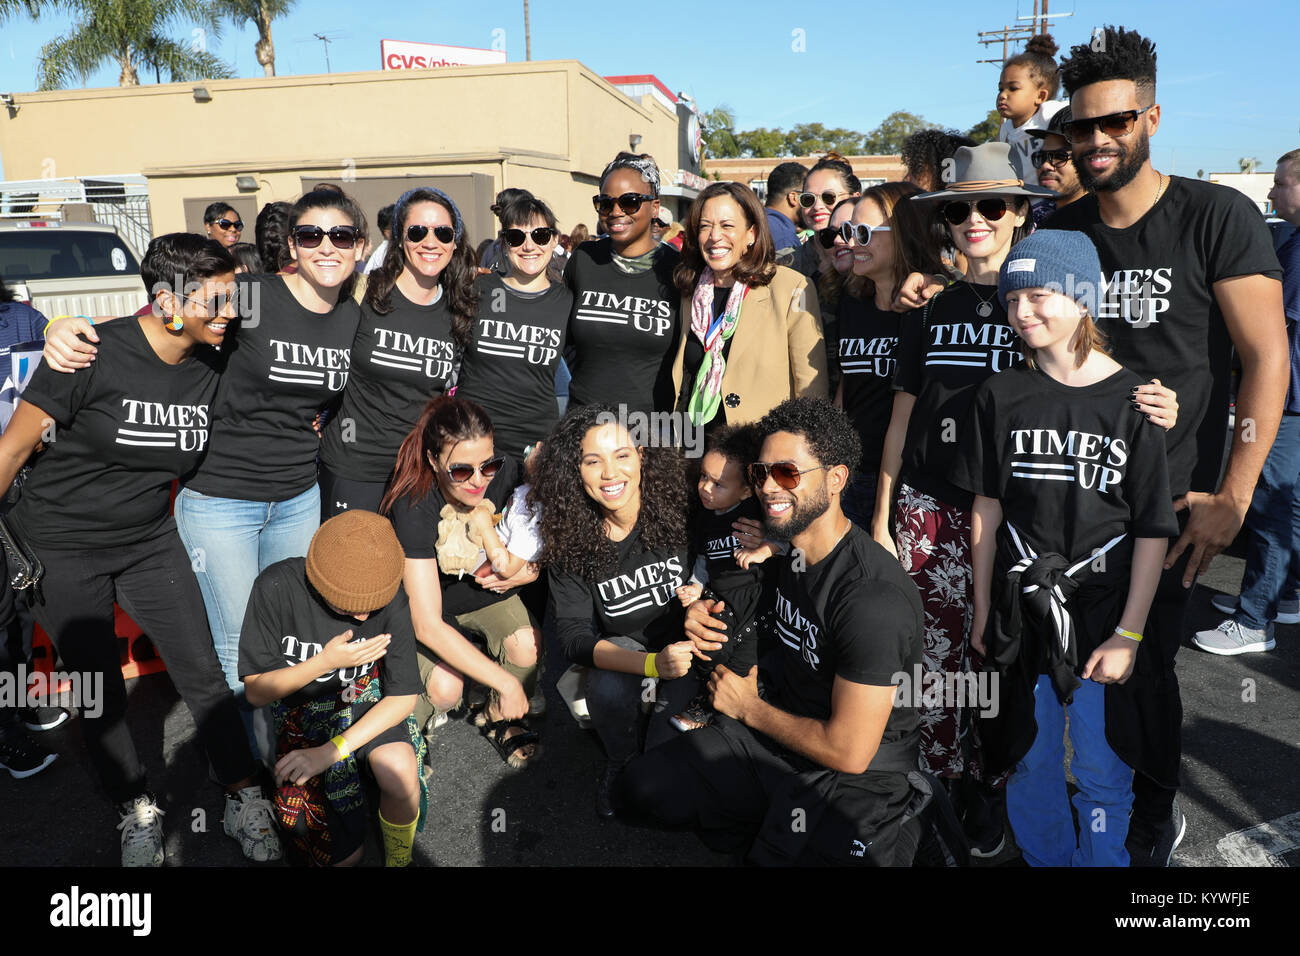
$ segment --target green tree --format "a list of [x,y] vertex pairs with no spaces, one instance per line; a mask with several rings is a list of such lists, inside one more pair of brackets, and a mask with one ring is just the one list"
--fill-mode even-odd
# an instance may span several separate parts
[[[116,62],[120,68],[120,86],[139,85],[138,64],[154,68],[156,73],[167,72],[170,81],[231,77],[234,70],[205,49],[207,35],[219,36],[219,19],[211,4],[196,0],[17,0],[10,0],[10,5],[31,9],[33,5],[70,12],[77,25],[69,32],[43,45],[36,70],[39,90],[64,88],[75,78],[83,82],[106,61]],[[198,24],[190,42],[179,41],[167,36],[170,30]]]
[[996,139],[1002,120],[1002,115],[994,108],[988,114],[984,120],[967,131],[965,135],[974,141],[977,145],[992,141]]
[[885,118],[877,128],[866,135],[862,150],[869,155],[893,155],[901,152],[904,140],[916,131],[935,126],[921,117],[906,111],[895,111]]
[[728,158],[740,156],[740,150],[735,129],[735,115],[731,108],[724,104],[700,115],[701,130],[705,154],[713,158]]
[[215,6],[218,15],[230,20],[238,27],[249,21],[257,27],[259,37],[255,45],[255,54],[267,77],[275,76],[275,53],[272,39],[271,24],[273,19],[281,17],[293,7],[295,0],[216,0]]
[[787,145],[787,134],[781,129],[757,128],[759,129],[743,131],[736,135],[741,154],[745,156],[766,158],[790,155]]
[[803,156],[834,151],[844,155],[854,155],[858,153],[863,140],[862,133],[842,128],[827,128],[821,123],[804,123],[793,126],[787,137],[787,147],[790,155]]

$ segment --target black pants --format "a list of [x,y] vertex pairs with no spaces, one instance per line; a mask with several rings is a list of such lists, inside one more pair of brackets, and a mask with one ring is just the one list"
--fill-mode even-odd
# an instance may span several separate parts
[[126,723],[127,692],[121,672],[113,606],[115,599],[151,639],[165,663],[170,678],[193,715],[201,742],[221,783],[232,784],[252,775],[254,763],[234,697],[226,683],[209,630],[204,603],[185,548],[174,528],[151,540],[110,549],[90,550],[35,549],[46,568],[42,584],[44,601],[32,609],[69,671],[103,677],[98,701],[81,694],[82,728],[91,760],[113,802],[128,801],[146,790],[145,774]]
[[766,737],[721,714],[712,725],[681,736],[631,761],[619,779],[614,797],[621,814],[672,829],[696,830],[707,845],[720,852],[748,852],[748,861],[762,865],[847,865],[910,866],[920,834],[920,820],[910,813],[918,802],[905,772],[877,772],[849,775],[822,768],[787,752]]
[[721,664],[743,677],[758,662],[758,629],[755,608],[751,606],[747,612],[742,611],[743,623],[739,622],[731,600],[726,596],[720,596],[724,603],[723,610],[714,614],[726,624],[725,634],[727,639],[718,650],[710,652],[710,659],[706,661],[697,658],[692,665],[691,676],[701,682],[701,690],[717,665]]
[[321,523],[347,510],[364,510],[378,513],[380,505],[388,487],[388,481],[378,482],[357,481],[337,475],[327,469],[322,463],[318,467],[318,482],[320,489]]
[[[680,734],[669,722],[671,717],[685,709],[700,685],[690,674],[675,679],[658,681],[655,700],[648,723],[641,709],[648,692],[648,679],[638,675],[593,668],[588,670],[586,698],[592,724],[605,749],[607,757],[613,762],[622,763],[643,750],[648,751]],[[646,646],[624,635],[603,638],[621,647],[638,652],[648,651]]]

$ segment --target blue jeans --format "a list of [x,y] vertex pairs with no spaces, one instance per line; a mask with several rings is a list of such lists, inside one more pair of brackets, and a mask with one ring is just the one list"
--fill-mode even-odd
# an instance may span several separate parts
[[[1129,866],[1129,857],[1125,846],[1133,797],[1131,769],[1120,760],[1105,739],[1104,686],[1085,679],[1076,690],[1070,707],[1061,706],[1048,675],[1040,675],[1034,690],[1038,732],[1031,749],[1017,765],[1006,786],[1007,815],[1024,858],[1030,866]],[[1080,790],[1072,800],[1080,823],[1077,839],[1068,801],[1064,764],[1065,715],[1068,711],[1073,753],[1071,768]]]
[[242,702],[244,688],[238,676],[239,637],[253,583],[260,572],[272,564],[288,558],[305,556],[320,521],[319,487],[315,483],[306,492],[282,502],[263,502],[210,497],[183,488],[177,496],[174,509],[178,530],[195,569],[217,653],[228,684]]
[[1274,442],[1263,467],[1245,523],[1249,535],[1245,569],[1236,620],[1246,628],[1261,629],[1276,616],[1278,600],[1293,597],[1297,584],[1296,568],[1300,562],[1300,415],[1284,415]]

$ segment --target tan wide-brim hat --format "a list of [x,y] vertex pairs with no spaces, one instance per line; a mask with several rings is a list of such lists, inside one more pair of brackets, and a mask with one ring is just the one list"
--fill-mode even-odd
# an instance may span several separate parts
[[914,195],[911,200],[921,202],[977,198],[992,196],[1013,196],[1033,198],[1054,198],[1056,193],[1044,187],[1025,184],[1018,175],[1010,159],[1010,144],[991,142],[972,147],[959,147],[953,158],[951,177],[944,175],[949,184],[944,190]]

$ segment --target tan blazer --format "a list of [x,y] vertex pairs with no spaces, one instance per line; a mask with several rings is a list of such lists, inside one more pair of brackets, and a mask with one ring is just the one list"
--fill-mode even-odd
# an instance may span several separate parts
[[[794,397],[829,397],[827,358],[816,290],[801,273],[780,265],[769,286],[753,288],[746,297],[730,347],[721,386],[722,409],[729,425],[755,422],[782,401]],[[685,347],[691,333],[691,296],[684,296],[681,303],[682,334],[673,367],[674,398],[681,395]]]

